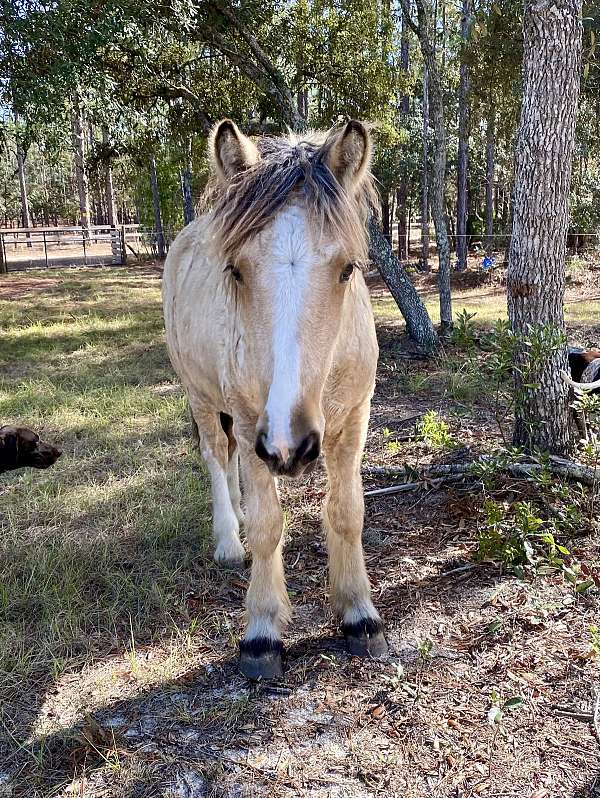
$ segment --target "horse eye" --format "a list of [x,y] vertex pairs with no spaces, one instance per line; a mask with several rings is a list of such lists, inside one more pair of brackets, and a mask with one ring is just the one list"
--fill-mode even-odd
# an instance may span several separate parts
[[348,282],[352,276],[356,264],[350,263],[345,267],[340,276],[340,283]]
[[236,266],[232,264],[227,264],[226,270],[230,272],[236,282],[240,283],[244,282],[243,281],[242,275],[240,271]]

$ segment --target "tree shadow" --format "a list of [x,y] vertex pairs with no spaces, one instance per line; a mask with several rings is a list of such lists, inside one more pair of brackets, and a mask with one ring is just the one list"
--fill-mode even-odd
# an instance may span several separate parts
[[[282,711],[294,715],[294,695],[308,691],[315,703],[331,685],[346,685],[358,668],[369,667],[346,656],[342,640],[318,607],[303,604],[314,600],[315,578],[324,582],[322,557],[303,571],[294,570],[289,583],[295,594],[296,620],[287,637],[287,679],[277,686],[250,685],[237,673],[237,655],[231,629],[239,629],[247,572],[222,572],[207,559],[199,560],[201,546],[192,547],[189,535],[184,534],[162,541],[162,558],[179,569],[178,593],[189,599],[171,608],[173,620],[182,633],[195,618],[197,660],[180,675],[147,686],[139,685],[134,696],[112,698],[94,708],[90,718],[81,710],[77,719],[49,735],[36,731],[48,703],[60,688],[49,664],[35,678],[18,686],[2,709],[2,729],[11,729],[0,748],[4,770],[14,775],[14,798],[50,795],[82,774],[117,766],[119,761],[132,757],[146,763],[148,772],[123,795],[141,796],[151,780],[174,778],[174,763],[191,762],[205,780],[239,779],[249,752],[273,741]],[[147,584],[139,593],[138,618],[144,626],[132,628],[131,604],[119,595],[124,586],[98,568],[99,550],[95,542],[82,542],[70,556],[76,556],[90,579],[83,587],[82,608],[93,620],[86,631],[98,663],[122,661],[132,654],[132,639],[140,657],[140,670],[145,668],[142,652],[169,643],[174,630],[164,628],[164,614],[153,607],[153,595]],[[481,588],[481,579],[467,581],[437,574],[428,577],[392,582],[379,592],[378,603],[383,607],[392,647],[418,606],[422,595],[458,604],[465,601],[472,590]],[[115,549],[110,566],[134,591],[138,578],[161,583],[155,557],[141,539]],[[290,545],[286,558],[288,566],[296,552],[308,550],[308,529]],[[80,675],[81,651],[72,651],[74,674]],[[124,603],[116,619],[111,608],[122,599]],[[367,559],[377,554],[377,547],[367,544]],[[50,629],[54,618],[47,616],[41,620]],[[192,548],[187,558],[180,556],[184,546]],[[298,724],[313,722],[298,714]],[[227,623],[215,626],[215,618],[226,619]],[[498,577],[488,574],[482,578],[494,582]]]

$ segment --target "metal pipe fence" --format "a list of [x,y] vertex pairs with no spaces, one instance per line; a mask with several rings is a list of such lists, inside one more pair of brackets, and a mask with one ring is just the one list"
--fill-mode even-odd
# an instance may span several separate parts
[[[0,271],[15,271],[37,268],[55,268],[100,265],[122,265],[132,256],[138,259],[146,257],[158,257],[160,249],[157,233],[151,228],[135,224],[129,224],[116,227],[96,225],[85,228],[77,226],[17,228],[0,228]],[[165,247],[167,251],[172,240],[172,231],[163,231]]]

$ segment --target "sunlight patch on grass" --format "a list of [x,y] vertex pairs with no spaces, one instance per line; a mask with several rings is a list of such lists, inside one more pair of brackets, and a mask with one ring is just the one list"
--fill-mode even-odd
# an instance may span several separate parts
[[[477,326],[488,328],[492,326],[497,319],[507,319],[506,294],[502,291],[493,291],[480,288],[466,291],[453,291],[453,311],[455,318],[463,309],[469,313],[476,313],[473,323]],[[600,300],[585,300],[565,303],[565,316],[567,323],[597,326],[600,324]],[[402,321],[402,317],[393,299],[389,296],[378,296],[373,299],[373,305],[375,316],[378,321],[392,323],[398,321]],[[439,300],[437,296],[430,294],[422,298],[434,324],[439,324],[440,319],[439,308]]]
[[175,380],[165,348],[158,278],[119,270],[83,270],[51,274],[61,281],[43,291],[0,302],[3,347],[0,352],[0,417],[3,423],[18,423],[33,427],[64,449],[63,457],[48,471],[20,471],[3,475],[0,487],[0,687],[55,674],[108,650],[129,631],[146,643],[186,612],[182,602],[189,591],[193,559],[208,556],[207,545],[210,535],[209,486],[191,440],[185,400],[181,392],[158,392],[154,389]]

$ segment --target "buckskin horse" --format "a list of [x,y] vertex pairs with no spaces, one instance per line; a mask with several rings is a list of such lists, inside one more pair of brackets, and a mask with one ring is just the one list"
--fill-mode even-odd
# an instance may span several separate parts
[[[359,265],[367,260],[367,220],[376,198],[370,168],[372,147],[369,129],[357,120],[329,133],[250,140],[230,120],[218,122],[209,141],[215,188],[212,210],[185,228],[173,243],[164,266],[163,297],[167,344],[172,362],[185,389],[212,484],[214,555],[219,564],[239,565],[245,556],[238,529],[243,522],[252,558],[251,578],[246,596],[247,626],[240,647],[240,669],[250,680],[277,678],[283,674],[281,633],[290,616],[282,556],[283,515],[277,492],[277,477],[297,477],[313,467],[322,450],[328,475],[328,488],[322,512],[328,547],[331,602],[352,655],[378,657],[388,651],[381,619],[372,602],[361,542],[364,508],[360,469],[374,385],[378,348],[368,291]],[[243,477],[245,520],[241,508],[238,463]]]

